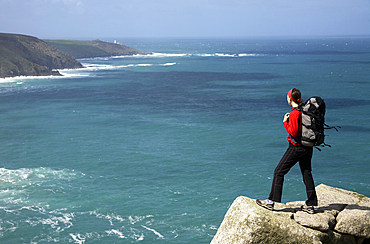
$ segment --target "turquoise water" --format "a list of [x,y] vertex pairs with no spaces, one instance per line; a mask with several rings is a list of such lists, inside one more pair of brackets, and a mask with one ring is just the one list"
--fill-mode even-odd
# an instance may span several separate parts
[[[327,124],[342,126],[340,132],[328,131],[326,141],[333,147],[314,152],[313,173],[316,186],[321,183],[354,191],[370,196],[369,170],[370,102],[368,95],[370,91],[370,38],[244,39],[114,39],[139,50],[154,52],[149,56],[119,57],[80,60],[86,68],[79,70],[62,70],[63,77],[0,79],[0,242],[6,243],[209,243],[233,200],[241,195],[257,198],[267,198],[270,189],[273,170],[287,147],[286,132],[282,125],[283,115],[291,109],[286,102],[286,92],[293,87],[300,88],[305,98],[315,95],[323,97],[327,104]],[[284,184],[283,201],[305,200],[305,192],[298,165],[287,176]]]

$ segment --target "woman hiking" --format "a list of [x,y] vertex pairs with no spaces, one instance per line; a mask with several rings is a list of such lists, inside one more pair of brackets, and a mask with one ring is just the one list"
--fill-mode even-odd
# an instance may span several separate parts
[[264,200],[256,200],[257,204],[267,209],[272,210],[274,209],[274,202],[281,202],[282,193],[283,187],[284,177],[294,165],[298,162],[302,173],[304,183],[306,187],[307,199],[305,203],[300,209],[313,215],[314,211],[314,206],[317,206],[318,202],[314,182],[312,175],[311,161],[314,148],[302,146],[300,143],[301,131],[302,123],[300,110],[303,104],[302,102],[300,89],[292,88],[287,95],[287,103],[292,106],[292,110],[290,113],[286,113],[283,120],[283,124],[289,135],[287,138],[289,146],[279,163],[275,169],[270,194],[268,198]]

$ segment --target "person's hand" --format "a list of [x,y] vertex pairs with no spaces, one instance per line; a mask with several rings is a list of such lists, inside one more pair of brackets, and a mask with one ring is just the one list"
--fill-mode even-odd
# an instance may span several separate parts
[[289,117],[289,114],[291,113],[286,113],[284,116],[283,122],[287,121]]

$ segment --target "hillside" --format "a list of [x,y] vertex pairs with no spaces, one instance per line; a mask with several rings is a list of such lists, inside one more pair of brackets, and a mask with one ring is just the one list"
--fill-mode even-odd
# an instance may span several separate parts
[[64,52],[68,53],[78,59],[83,58],[104,57],[117,56],[128,55],[143,54],[149,54],[126,46],[121,44],[111,43],[98,40],[90,41],[85,41],[63,40],[43,40],[48,44],[53,46]]
[[0,33],[0,78],[18,76],[22,75],[26,76],[55,75],[60,75],[58,71],[53,71],[53,69],[73,68],[82,68],[82,65],[71,55],[63,52],[41,40],[35,37],[23,35]]

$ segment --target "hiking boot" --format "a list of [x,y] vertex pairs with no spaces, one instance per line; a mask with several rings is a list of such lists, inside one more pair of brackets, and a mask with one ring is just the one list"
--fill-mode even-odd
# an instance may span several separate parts
[[315,213],[314,206],[307,206],[305,203],[302,207],[301,205],[301,210],[310,214],[314,214]]
[[269,210],[273,211],[274,207],[274,202],[272,202],[272,201],[268,199],[262,200],[257,199],[256,202],[258,205],[263,207]]

